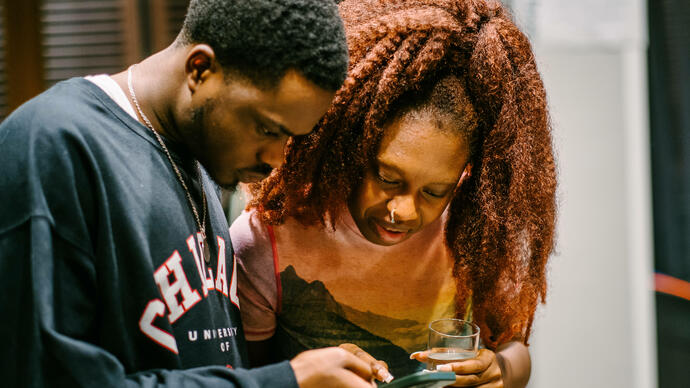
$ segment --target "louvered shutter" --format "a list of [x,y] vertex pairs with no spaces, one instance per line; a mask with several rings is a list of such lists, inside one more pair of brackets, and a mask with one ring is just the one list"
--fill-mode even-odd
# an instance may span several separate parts
[[93,74],[118,72],[128,65],[131,54],[127,52],[130,46],[127,41],[127,28],[133,24],[127,19],[126,8],[127,2],[123,0],[74,1],[60,0],[44,0],[41,9],[45,82],[45,86],[48,87],[58,81],[72,77]]

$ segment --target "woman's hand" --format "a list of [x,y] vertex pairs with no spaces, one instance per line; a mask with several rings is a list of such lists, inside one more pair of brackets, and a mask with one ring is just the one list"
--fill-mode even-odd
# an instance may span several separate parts
[[[495,353],[487,349],[480,349],[476,358],[440,365],[436,369],[440,371],[453,372],[456,374],[456,382],[450,386],[459,387],[503,388],[504,386],[501,371]],[[426,363],[428,360],[429,351],[414,352],[409,358]]]
[[340,344],[339,347],[346,350],[359,358],[368,364],[369,364],[374,372],[374,376],[377,380],[388,383],[393,380],[393,377],[388,370],[387,363],[381,360],[377,360],[372,356],[368,353],[363,350],[358,346],[354,344],[348,343]]

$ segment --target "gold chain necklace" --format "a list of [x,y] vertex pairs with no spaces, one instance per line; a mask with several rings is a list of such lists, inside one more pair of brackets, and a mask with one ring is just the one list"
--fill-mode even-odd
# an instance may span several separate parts
[[201,235],[202,239],[203,253],[204,259],[208,264],[210,261],[210,254],[208,245],[206,239],[205,225],[206,221],[207,204],[201,172],[200,166],[198,161],[196,161],[197,177],[200,183],[202,200],[202,217],[200,218],[189,190],[184,180],[167,147],[163,141],[159,133],[155,131],[150,121],[141,108],[134,91],[132,80],[132,69],[134,64],[127,69],[127,82],[130,95],[139,114],[146,126],[155,136],[159,144],[164,151],[177,177],[185,192],[187,200],[192,210],[196,225]]

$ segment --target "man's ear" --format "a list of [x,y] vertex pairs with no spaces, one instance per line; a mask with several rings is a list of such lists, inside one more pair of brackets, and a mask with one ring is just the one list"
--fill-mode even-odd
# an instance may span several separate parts
[[194,93],[201,84],[209,79],[213,73],[221,70],[217,62],[214,50],[209,46],[205,44],[199,44],[192,47],[188,53],[186,58],[185,67],[186,78],[189,89]]

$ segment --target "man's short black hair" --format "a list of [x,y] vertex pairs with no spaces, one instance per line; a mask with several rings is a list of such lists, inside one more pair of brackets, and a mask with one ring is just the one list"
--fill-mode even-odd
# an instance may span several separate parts
[[295,69],[316,85],[327,90],[338,90],[346,76],[348,57],[344,27],[334,0],[191,0],[178,41],[183,44],[204,43],[212,47],[220,64],[227,69],[233,69],[260,84],[275,86],[288,69]]

